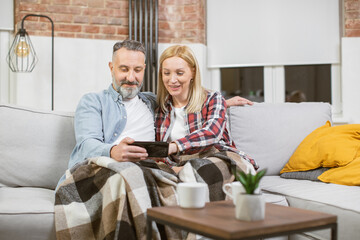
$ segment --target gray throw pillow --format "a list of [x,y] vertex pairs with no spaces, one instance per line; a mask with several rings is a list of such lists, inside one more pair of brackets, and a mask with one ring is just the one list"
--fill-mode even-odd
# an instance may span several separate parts
[[318,176],[319,176],[324,172],[330,169],[331,168],[325,168],[321,167],[316,169],[307,171],[289,172],[284,173],[280,174],[280,177],[290,179],[311,180],[314,181],[321,181],[319,180],[318,180]]

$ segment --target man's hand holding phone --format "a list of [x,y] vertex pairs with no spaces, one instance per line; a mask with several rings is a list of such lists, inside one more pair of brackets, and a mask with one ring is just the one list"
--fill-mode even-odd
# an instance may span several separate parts
[[131,144],[135,142],[133,138],[127,137],[126,136],[119,144],[112,147],[110,151],[110,157],[120,162],[136,162],[147,159],[149,157],[146,149],[142,147],[135,145]]

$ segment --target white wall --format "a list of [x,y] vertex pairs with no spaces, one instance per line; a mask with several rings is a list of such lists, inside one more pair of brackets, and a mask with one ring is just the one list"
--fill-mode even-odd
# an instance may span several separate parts
[[353,38],[343,38],[342,41],[342,88],[343,110],[343,114],[344,118],[348,120],[348,123],[360,123],[360,38],[351,37]]
[[6,61],[6,59],[10,44],[10,37],[11,35],[9,31],[4,31],[0,30],[0,103],[9,103],[10,99],[9,91],[10,85],[10,70]]
[[[54,106],[55,110],[64,111],[74,111],[81,96],[88,92],[99,91],[108,87],[111,82],[111,77],[108,65],[112,55],[112,48],[115,41],[65,38],[55,38],[54,49]],[[23,106],[32,107],[40,109],[51,109],[51,37],[30,36],[39,60],[32,73],[11,73],[11,79],[12,83],[10,89],[10,95],[11,103]]]
[[[111,82],[111,75],[108,67],[108,63],[111,59],[113,46],[116,41],[112,40],[98,40],[66,38],[55,38],[54,69],[54,109],[60,111],[75,111],[78,102],[83,94],[90,92],[97,92],[107,88]],[[47,110],[51,109],[51,37],[30,36],[39,60],[32,73],[14,73],[10,72],[10,81],[4,79],[0,93],[0,97],[6,95],[1,92],[9,92],[8,97],[11,104]],[[189,44],[188,46],[194,51],[199,63],[204,86],[211,89],[211,83],[206,65],[206,46],[202,44]],[[159,57],[165,48],[172,44],[159,44]],[[0,63],[0,66],[8,71],[8,67],[5,61]],[[5,46],[6,54],[9,46]]]

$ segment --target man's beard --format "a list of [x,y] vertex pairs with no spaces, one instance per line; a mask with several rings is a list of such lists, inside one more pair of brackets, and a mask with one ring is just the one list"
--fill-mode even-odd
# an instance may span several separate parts
[[[136,81],[132,82],[126,80],[122,80],[120,81],[120,85],[121,86],[117,85],[115,78],[113,76],[113,84],[115,88],[116,91],[121,95],[123,99],[131,99],[135,97],[139,92],[142,87],[143,83],[139,86],[139,82],[135,80]],[[124,84],[130,85],[134,85],[137,87],[123,87]]]

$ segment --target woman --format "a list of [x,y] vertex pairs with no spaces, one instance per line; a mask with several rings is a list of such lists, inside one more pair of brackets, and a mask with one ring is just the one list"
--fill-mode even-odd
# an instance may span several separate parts
[[[210,156],[214,149],[218,152],[226,153],[245,172],[255,172],[257,166],[254,160],[241,151],[237,150],[231,139],[226,126],[227,117],[225,99],[217,92],[211,92],[207,90],[201,85],[201,81],[199,67],[196,58],[188,46],[175,45],[168,48],[163,52],[160,58],[159,80],[158,85],[157,99],[159,106],[156,112],[156,140],[169,142],[169,153],[170,157],[163,161],[174,168],[175,172],[179,172],[182,168],[177,168],[177,166],[182,166],[188,162],[189,157],[182,157],[186,155],[201,154],[205,156]],[[196,160],[191,161],[197,161],[200,156],[193,156]]]

